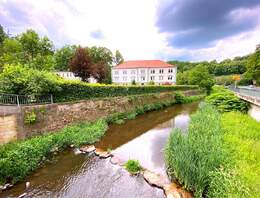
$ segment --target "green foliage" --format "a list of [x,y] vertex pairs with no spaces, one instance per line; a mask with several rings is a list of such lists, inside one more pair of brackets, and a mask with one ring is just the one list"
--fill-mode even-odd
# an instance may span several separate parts
[[174,98],[175,96],[175,100],[177,104],[179,104],[184,103],[185,97],[181,92],[176,92]]
[[260,85],[260,50],[258,49],[256,49],[255,53],[254,53],[251,55],[250,56],[247,63],[247,71],[245,75],[247,79],[251,79],[252,81],[255,80],[257,85]]
[[240,111],[245,113],[247,112],[249,108],[249,104],[246,102],[240,99],[236,96],[235,96],[233,92],[223,87],[219,86],[215,86],[213,89],[213,90],[212,94],[206,97],[206,101],[211,104],[217,107],[217,109],[221,112],[236,111]]
[[26,112],[24,118],[24,123],[27,124],[32,124],[36,123],[37,119],[37,116],[35,112],[33,111],[29,112]]
[[131,85],[136,85],[136,81],[134,80],[132,80]]
[[33,95],[39,95],[37,96],[49,94],[56,92],[60,90],[59,81],[61,80],[59,77],[52,73],[45,71],[40,71],[28,68],[18,64],[19,65],[7,65],[5,66],[3,71],[0,75],[0,91],[6,93]]
[[165,156],[168,172],[172,179],[175,178],[188,189],[195,192],[195,197],[202,197],[203,194],[207,194],[207,188],[210,183],[210,173],[221,167],[221,165],[225,163],[226,155],[221,146],[223,138],[223,131],[221,128],[220,119],[220,115],[215,109],[208,105],[204,104],[191,118],[190,124],[188,130],[188,134],[186,134],[179,129],[175,129],[170,135],[168,142],[165,148]]
[[218,85],[222,85],[226,86],[231,85],[235,83],[235,80],[233,79],[233,75],[225,75],[223,76],[219,76],[215,77],[216,83]]
[[76,124],[66,127],[58,133],[54,133],[32,138],[27,140],[15,142],[0,146],[0,184],[10,182],[14,183],[22,179],[37,168],[39,167],[40,163],[54,151],[58,151],[68,147],[69,145],[73,144],[77,146],[84,144],[91,144],[99,140],[104,134],[107,129],[107,123],[103,120],[99,120],[93,123],[84,123]]
[[132,174],[136,174],[142,170],[142,168],[139,162],[140,161],[134,160],[129,160],[125,163],[124,167],[125,165],[126,170]]
[[122,55],[119,50],[116,50],[114,59],[114,63],[117,65],[123,63],[124,61],[124,59]]
[[1,46],[4,41],[8,36],[5,32],[1,24],[0,25],[0,49],[1,47]]
[[66,45],[65,46],[57,50],[56,51],[54,55],[54,60],[55,64],[54,65],[55,70],[60,71],[68,71],[69,69],[69,63],[73,56],[75,52],[76,48],[76,46]]

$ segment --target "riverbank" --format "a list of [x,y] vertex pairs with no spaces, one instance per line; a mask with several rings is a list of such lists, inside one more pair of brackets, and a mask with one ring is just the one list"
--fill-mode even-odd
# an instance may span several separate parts
[[205,197],[220,198],[225,197],[229,198],[236,197],[260,197],[260,192],[259,188],[260,182],[260,132],[260,124],[247,115],[240,112],[241,111],[245,112],[247,108],[247,104],[234,97],[234,95],[225,90],[220,87],[219,91],[215,89],[212,95],[205,100],[211,104],[203,104],[200,108],[194,115],[192,115],[187,135],[177,129],[172,132],[165,149],[165,157],[169,174],[172,180],[176,180],[182,184],[187,189],[194,192],[195,197]]
[[[1,157],[0,166],[0,182],[3,184],[9,182],[14,183],[21,180],[26,176],[43,164],[46,159],[47,159],[54,153],[62,150],[73,144],[76,146],[79,146],[83,144],[90,144],[95,142],[99,140],[104,134],[107,128],[107,124],[112,123],[122,123],[123,120],[128,119],[133,119],[134,116],[142,114],[146,112],[161,109],[165,107],[170,106],[176,104],[175,98],[173,96],[172,100],[158,102],[156,103],[140,106],[136,108],[130,112],[124,112],[112,115],[105,118],[92,123],[85,123],[77,124],[66,127],[58,133],[50,134],[32,138],[27,140],[10,143],[0,147],[0,153]],[[183,102],[189,102],[201,99],[205,95],[199,95],[195,96],[187,96]]]

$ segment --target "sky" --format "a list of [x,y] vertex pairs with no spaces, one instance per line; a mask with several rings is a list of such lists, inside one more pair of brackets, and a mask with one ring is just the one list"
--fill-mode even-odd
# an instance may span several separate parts
[[30,28],[35,30],[42,36],[46,35],[52,40],[57,48],[59,48],[66,44],[76,44],[84,46],[104,46],[110,49],[114,52],[118,49],[123,55],[126,60],[149,59],[199,61],[206,60],[210,61],[215,59],[219,61],[228,58],[233,58],[237,56],[242,56],[251,53],[255,50],[256,45],[260,43],[260,0],[0,0],[0,23],[11,35],[15,35],[25,31]]

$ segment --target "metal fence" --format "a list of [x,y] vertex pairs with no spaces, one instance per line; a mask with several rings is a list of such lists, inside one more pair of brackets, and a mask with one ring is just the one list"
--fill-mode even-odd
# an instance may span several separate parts
[[3,105],[16,105],[18,106],[22,105],[39,104],[51,104],[53,103],[53,99],[52,95],[43,96],[25,95],[20,95],[10,94],[0,93],[0,104]]
[[230,87],[232,86],[228,87],[233,91],[244,95],[252,96],[256,98],[260,98],[260,88],[242,87],[243,86],[239,87]]

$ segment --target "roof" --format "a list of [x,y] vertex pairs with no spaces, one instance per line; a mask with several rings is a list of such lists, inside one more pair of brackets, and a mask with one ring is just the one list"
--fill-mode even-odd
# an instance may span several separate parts
[[168,68],[175,67],[175,65],[172,65],[160,60],[135,60],[131,61],[125,61],[125,62],[114,67],[116,69],[125,69],[142,68]]

